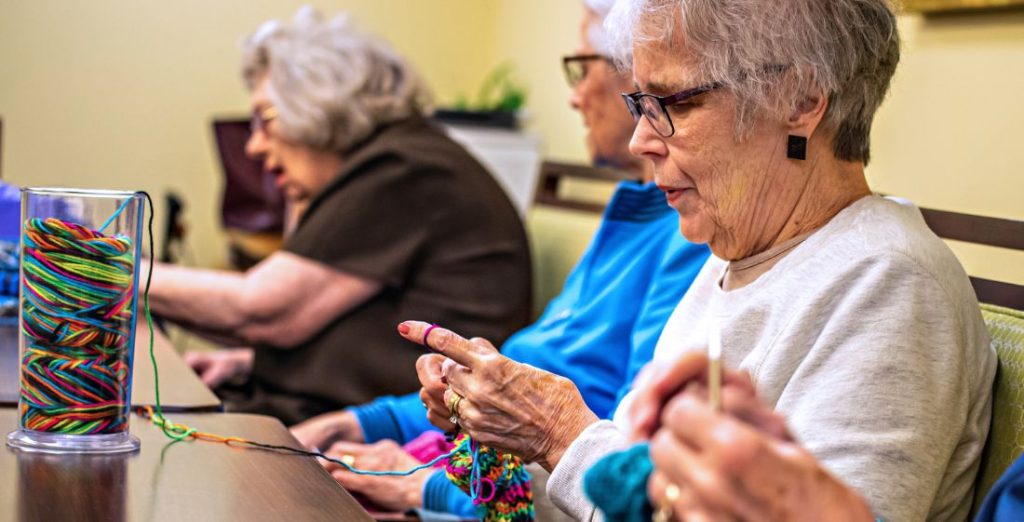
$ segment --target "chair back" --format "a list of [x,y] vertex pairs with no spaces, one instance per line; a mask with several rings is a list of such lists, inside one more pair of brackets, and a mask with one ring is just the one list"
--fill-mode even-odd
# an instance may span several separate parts
[[[998,366],[993,389],[992,422],[975,485],[975,495],[972,517],[981,506],[990,489],[1015,460],[1024,452],[1024,311],[1024,286],[971,276],[971,281],[981,306],[981,311],[998,358]],[[1024,251],[1024,221],[970,215],[930,209],[921,209],[925,221],[938,236],[947,239]]]
[[549,300],[560,292],[567,277],[586,249],[600,225],[607,198],[616,183],[627,178],[624,173],[609,169],[592,167],[586,165],[546,161],[541,166],[532,207],[528,213],[525,222],[528,233],[533,265],[534,295],[534,314],[539,315]]
[[974,508],[979,509],[988,492],[998,479],[1024,451],[1024,312],[994,305],[981,304],[982,314],[998,357],[998,366],[993,392],[992,423],[975,486]]
[[[921,212],[928,226],[941,238],[995,247],[1024,251],[1024,221],[979,216],[922,208]],[[991,280],[972,276],[970,280],[975,290],[979,302],[997,305],[1018,310],[1024,310],[1024,285]]]

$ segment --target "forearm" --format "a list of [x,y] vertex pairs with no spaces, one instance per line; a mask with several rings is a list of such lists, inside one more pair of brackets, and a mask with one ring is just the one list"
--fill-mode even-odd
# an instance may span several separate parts
[[240,337],[232,332],[210,330],[179,320],[173,323],[186,330],[192,334],[204,340],[222,347],[227,348],[250,344],[247,340]]
[[153,312],[188,328],[215,335],[237,331],[246,321],[243,303],[245,275],[224,271],[186,268],[158,263],[153,268],[153,282],[149,294],[150,306]]
[[610,421],[600,421],[589,426],[568,448],[553,470],[547,484],[547,493],[557,507],[577,520],[590,520],[595,508],[585,495],[583,488],[583,478],[585,473],[592,465],[605,456],[628,446],[625,436],[620,433]]
[[421,402],[417,392],[399,397],[381,397],[367,404],[350,408],[357,418],[367,443],[388,439],[403,444],[414,439],[423,433],[427,431],[436,429],[427,421],[426,409]]
[[160,264],[154,268],[154,283],[151,293],[151,305],[156,313],[206,336],[233,344],[262,345],[285,348],[298,346],[321,330],[337,317],[374,295],[380,288],[379,284],[335,271],[326,266],[284,253],[276,253],[244,274],[221,271],[189,269]]
[[476,518],[478,514],[470,497],[451,482],[446,476],[444,470],[437,470],[424,484],[422,495],[423,500],[422,507],[427,510],[435,512],[448,513],[467,518]]

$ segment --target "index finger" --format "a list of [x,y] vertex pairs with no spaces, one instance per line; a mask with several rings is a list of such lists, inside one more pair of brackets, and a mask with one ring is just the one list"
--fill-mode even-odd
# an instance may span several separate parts
[[[399,334],[408,340],[420,344],[469,368],[473,368],[482,356],[490,353],[485,347],[472,342],[457,334],[447,329],[429,324],[421,321],[406,321],[398,325]],[[424,338],[429,328],[429,338]]]

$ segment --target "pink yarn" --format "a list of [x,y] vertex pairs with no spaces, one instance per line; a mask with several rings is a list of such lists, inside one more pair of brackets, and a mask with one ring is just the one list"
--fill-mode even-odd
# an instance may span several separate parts
[[[421,462],[426,463],[434,459],[451,451],[453,445],[445,440],[445,436],[441,433],[436,431],[428,431],[403,446],[404,450]],[[445,465],[445,461],[441,461],[433,467],[442,469]]]

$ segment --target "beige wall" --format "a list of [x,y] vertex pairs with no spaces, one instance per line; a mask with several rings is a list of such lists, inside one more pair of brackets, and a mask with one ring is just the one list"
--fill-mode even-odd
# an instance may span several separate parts
[[289,18],[302,3],[314,4],[326,14],[348,9],[363,27],[382,34],[417,63],[441,99],[452,99],[457,92],[474,88],[492,63],[493,15],[488,3],[469,0],[347,0],[343,1],[241,0],[51,0],[0,2],[0,115],[4,120],[3,176],[16,184],[144,189],[158,196],[170,188],[185,194],[188,203],[189,241],[198,265],[220,265],[225,257],[219,232],[220,171],[208,125],[214,115],[247,115],[247,96],[237,73],[240,40],[267,18]]
[[[1024,118],[1024,12],[936,17],[905,16],[900,26],[905,43],[903,55],[891,95],[882,108],[873,131],[874,160],[867,172],[875,190],[907,197],[922,206],[1024,220]],[[1024,284],[1024,253],[957,245],[952,245],[971,273]]]
[[[288,18],[302,2],[287,0],[234,0],[159,2],[155,0],[51,0],[44,2],[0,1],[0,113],[5,121],[4,176],[18,184],[140,188],[159,194],[170,187],[185,194],[189,202],[190,242],[198,264],[215,265],[224,260],[217,223],[220,175],[207,124],[215,114],[245,114],[246,96],[237,75],[238,41],[265,18]],[[925,206],[1024,220],[1024,136],[1018,129],[1024,119],[1024,12],[933,18],[906,16],[901,23],[905,44],[902,66],[874,129],[874,161],[867,171],[875,189],[909,198]],[[577,1],[507,0],[325,0],[310,2],[329,14],[347,8],[363,26],[388,38],[418,65],[443,102],[461,93],[473,93],[489,69],[504,60],[514,60],[529,89],[529,128],[542,136],[547,157],[585,161],[580,120],[568,107],[568,90],[562,77],[559,57],[575,48],[580,5]],[[1024,284],[1024,255],[956,247],[971,271]]]

